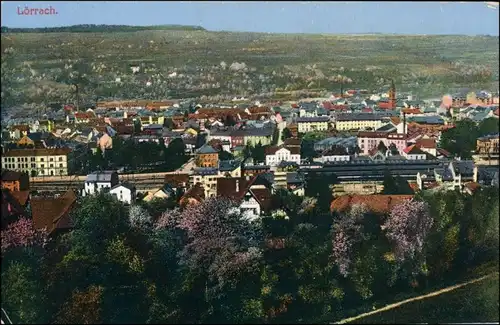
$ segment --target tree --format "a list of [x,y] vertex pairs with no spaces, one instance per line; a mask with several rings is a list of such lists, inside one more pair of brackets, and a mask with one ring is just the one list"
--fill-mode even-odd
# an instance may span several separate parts
[[[259,237],[251,223],[245,220],[231,201],[221,198],[209,198],[199,204],[189,205],[183,210],[178,209],[166,212],[158,221],[156,225],[156,230],[167,229],[179,229],[185,234],[187,241],[180,255],[180,263],[185,266],[192,275],[190,282],[197,287],[197,296],[191,297],[197,301],[197,307],[212,309],[214,314],[227,320],[235,319],[234,308],[242,305],[244,296],[232,296],[228,301],[219,295],[222,289],[237,286],[244,285],[243,277],[258,279],[258,266],[262,255],[258,247]],[[199,290],[205,291],[203,296],[199,296]]]
[[314,145],[315,141],[313,140],[305,140],[303,139],[301,143],[301,149],[300,154],[301,152],[301,157],[310,161],[311,162],[313,158],[317,157],[318,153],[314,150]]
[[92,68],[84,61],[81,60],[73,64],[66,65],[64,70],[62,74],[58,76],[57,81],[67,84],[73,87],[75,91],[76,101],[76,109],[79,110],[80,106],[80,97],[81,93],[87,86],[91,85],[90,75],[92,74]]
[[133,122],[134,134],[140,134],[142,132],[142,128],[140,120],[136,119]]
[[220,150],[222,151],[219,151],[219,160],[223,160],[221,161],[228,160],[233,160],[234,158],[234,156],[230,153],[224,150]]
[[103,287],[91,286],[86,290],[81,292],[77,290],[73,292],[70,300],[63,305],[56,317],[56,324],[98,324],[102,322],[101,309],[103,291]]
[[356,244],[363,240],[363,233],[362,220],[367,212],[366,206],[361,205],[353,205],[347,214],[341,216],[339,220],[337,220],[332,229],[332,256],[334,264],[339,268],[339,273],[345,277],[348,275],[354,253],[353,251]]
[[15,261],[3,263],[1,280],[2,288],[1,296],[2,300],[2,308],[5,308],[14,324],[22,323],[27,324],[48,323],[48,318],[46,314],[46,302],[43,295],[43,282],[37,270],[27,264]]
[[305,195],[309,197],[316,198],[318,203],[318,206],[321,212],[328,212],[330,207],[331,202],[333,198],[333,191],[331,187],[332,185],[337,183],[337,178],[335,174],[331,174],[329,175],[321,173],[315,172],[309,172],[307,176],[305,187]]
[[399,176],[393,177],[389,170],[384,171],[383,188],[382,194],[387,195],[409,195],[414,194],[414,192],[409,185],[407,181]]
[[224,119],[224,125],[227,126],[231,127],[235,125],[236,125],[236,121],[233,115],[228,113]]
[[260,142],[256,144],[252,151],[252,157],[255,163],[256,162],[264,162],[265,160],[265,148]]
[[173,127],[174,126],[173,121],[171,118],[165,118],[164,121],[163,126],[168,129],[171,130]]
[[250,158],[248,157],[252,157],[252,147],[248,144],[246,144],[243,150],[243,155],[245,159]]
[[377,147],[378,150],[384,154],[386,153],[388,149],[384,143],[383,141],[380,141]]
[[292,133],[291,132],[288,128],[284,128],[282,132],[282,141],[286,141],[285,140],[292,137]]
[[388,218],[382,227],[385,232],[387,237],[394,245],[396,260],[403,261],[407,259],[412,259],[421,252],[424,246],[425,240],[433,224],[433,219],[430,214],[428,205],[424,202],[411,199],[397,205],[393,207]]
[[132,228],[134,228],[142,230],[147,230],[151,229],[153,220],[151,216],[146,209],[138,205],[132,205],[129,209],[129,221]]
[[472,153],[475,149],[476,145],[476,141],[478,136],[478,127],[472,120],[466,119],[457,122],[454,128],[448,129],[442,132],[440,143],[440,147],[446,150],[455,156],[460,157],[463,159],[470,158],[472,157]]
[[493,134],[498,134],[499,132],[499,123],[498,118],[492,117],[484,119],[479,123],[478,128],[478,136],[483,136]]
[[36,246],[43,247],[48,241],[48,235],[47,231],[43,230],[35,230],[32,220],[22,217],[18,221],[14,222],[7,227],[7,229],[1,232],[1,249],[2,253],[6,252],[8,249],[16,247],[31,247]]

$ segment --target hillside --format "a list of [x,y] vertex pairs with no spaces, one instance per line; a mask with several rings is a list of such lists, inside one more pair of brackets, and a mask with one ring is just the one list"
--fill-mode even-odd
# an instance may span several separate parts
[[204,28],[199,26],[171,25],[140,26],[118,25],[96,25],[91,24],[87,25],[77,25],[58,27],[34,28],[11,28],[4,26],[1,27],[1,33],[46,33],[75,32],[73,33],[92,32],[96,33],[105,32],[131,32],[149,30],[205,30]]
[[499,280],[498,273],[495,277],[479,283],[469,285],[451,292],[438,296],[420,301],[412,302],[389,311],[359,319],[354,323],[359,324],[385,324],[426,323],[459,323],[482,322],[498,322],[499,318]]
[[[29,69],[38,76],[44,75],[45,80],[54,80],[59,70],[69,63],[81,59],[94,67],[94,76],[100,84],[113,82],[118,78],[131,87],[126,93],[132,96],[140,96],[141,92],[134,92],[134,85],[143,83],[145,79],[159,79],[155,84],[164,84],[162,88],[155,90],[153,95],[165,94],[166,87],[180,96],[222,95],[266,93],[284,90],[311,89],[338,90],[341,78],[348,79],[351,87],[378,89],[388,86],[388,79],[394,79],[399,89],[437,96],[463,87],[493,89],[498,89],[499,37],[481,36],[449,36],[349,35],[271,34],[261,33],[213,32],[194,27],[177,29],[171,26],[139,27],[121,26],[73,26],[74,30],[85,29],[80,32],[50,29],[46,32],[14,30],[2,31],[2,52],[11,47],[15,54],[4,66],[8,69]],[[241,67],[240,75],[234,75],[234,69],[226,69],[222,73],[217,67],[223,62],[228,66],[234,63]],[[166,75],[175,71],[186,79],[181,84],[168,81]],[[142,65],[141,76],[129,77],[131,65]],[[44,80],[32,80],[36,87]],[[113,91],[102,91],[101,97]],[[23,87],[27,89],[25,77]],[[203,81],[209,85],[202,86]]]

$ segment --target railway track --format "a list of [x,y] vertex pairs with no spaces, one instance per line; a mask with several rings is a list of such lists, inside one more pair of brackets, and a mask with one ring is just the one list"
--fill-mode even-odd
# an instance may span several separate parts
[[[84,180],[76,180],[66,180],[48,181],[46,180],[43,182],[38,181],[32,182],[30,184],[31,189],[42,192],[58,192],[65,191],[69,189],[79,190],[84,188]],[[155,177],[150,179],[144,178],[126,179],[135,185],[137,191],[141,192],[145,192],[157,189],[163,186],[165,181],[164,177],[160,178]],[[120,181],[126,181],[121,178]]]

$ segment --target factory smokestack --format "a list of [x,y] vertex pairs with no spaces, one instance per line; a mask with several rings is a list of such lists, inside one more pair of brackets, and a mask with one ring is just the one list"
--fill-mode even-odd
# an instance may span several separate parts
[[403,112],[403,133],[406,137],[406,114],[407,113]]

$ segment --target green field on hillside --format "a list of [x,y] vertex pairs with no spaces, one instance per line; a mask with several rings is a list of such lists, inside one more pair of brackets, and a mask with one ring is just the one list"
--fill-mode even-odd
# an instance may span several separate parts
[[[191,27],[174,26],[140,27],[112,26],[103,31],[106,27],[98,26],[93,29],[77,26],[72,29],[48,32],[10,32],[4,28],[1,41],[2,51],[14,49],[9,60],[2,58],[2,81],[10,79],[15,99],[13,103],[42,101],[37,94],[49,92],[41,89],[48,81],[56,81],[64,68],[78,60],[87,62],[94,70],[91,76],[96,92],[88,87],[82,91],[90,97],[146,97],[187,96],[197,93],[209,95],[248,96],[263,93],[320,88],[325,91],[337,91],[340,87],[339,78],[349,78],[349,87],[378,91],[388,87],[393,79],[398,90],[435,98],[465,88],[494,91],[498,89],[499,38],[491,36],[460,36],[388,35],[280,34],[237,32],[213,32]],[[217,68],[223,61],[227,66],[244,63],[248,69],[243,73],[235,73],[230,69]],[[156,79],[157,88],[138,91],[147,79]],[[141,73],[131,77],[131,65],[142,65]],[[174,70],[184,75],[183,79],[171,79],[167,77]],[[114,84],[117,77],[122,79],[123,86],[118,87]],[[51,101],[60,101],[64,95],[53,95]],[[126,90],[120,95],[115,88]],[[75,32],[84,28],[85,32]]]
[[427,323],[460,323],[483,322],[499,322],[499,278],[498,274],[493,277],[477,283],[474,283],[444,294],[426,299],[408,303],[388,311],[359,319],[349,324],[373,324],[377,323],[384,324]]

